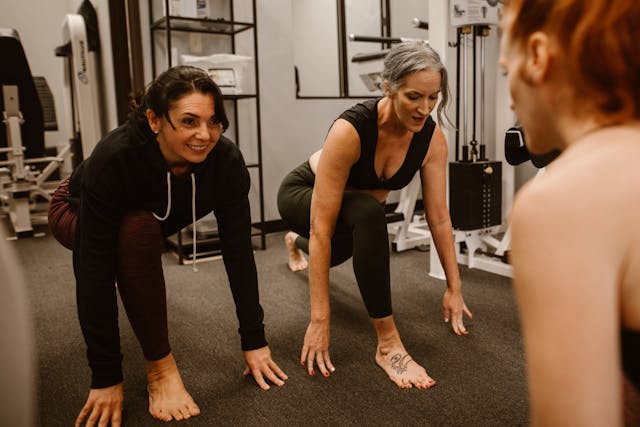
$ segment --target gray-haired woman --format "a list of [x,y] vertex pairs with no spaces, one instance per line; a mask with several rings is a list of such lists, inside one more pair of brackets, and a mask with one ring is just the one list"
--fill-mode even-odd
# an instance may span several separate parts
[[407,186],[416,172],[420,172],[426,217],[447,278],[447,289],[443,299],[444,318],[458,335],[467,334],[463,321],[463,314],[471,315],[464,302],[454,247],[452,227],[446,200],[447,143],[443,132],[430,116],[440,96],[442,101],[436,114],[441,123],[448,100],[447,73],[435,51],[423,42],[405,42],[394,46],[385,58],[383,77],[384,96],[358,104],[341,114],[329,130],[324,146],[284,179],[278,194],[278,208],[283,219],[293,231],[285,236],[291,270],[298,271],[308,267],[302,251],[309,253],[309,274],[311,317],[305,336],[300,361],[305,364],[310,375],[314,375],[314,362],[325,377],[334,371],[329,352],[330,322],[329,283],[329,268],[353,257],[354,271],[360,291],[378,337],[375,361],[400,388],[428,388],[436,383],[421,366],[412,359],[403,345],[392,317],[389,263],[389,247],[384,205],[389,192]]

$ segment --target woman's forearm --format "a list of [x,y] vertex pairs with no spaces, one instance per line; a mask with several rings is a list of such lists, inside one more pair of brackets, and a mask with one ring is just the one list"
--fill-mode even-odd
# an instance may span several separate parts
[[312,234],[309,241],[309,280],[310,292],[311,320],[327,320],[330,316],[329,285],[329,273],[331,253],[331,238],[324,236],[319,236]]
[[435,245],[439,258],[444,270],[447,281],[447,285],[451,291],[459,291],[461,288],[461,283],[455,249],[453,231],[450,218],[447,217],[446,219],[430,226],[432,240]]

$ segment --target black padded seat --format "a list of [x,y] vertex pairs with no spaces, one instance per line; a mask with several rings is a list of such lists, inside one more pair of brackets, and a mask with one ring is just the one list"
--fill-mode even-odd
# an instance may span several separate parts
[[40,76],[33,76],[34,82],[43,110],[44,128],[45,131],[57,131],[58,127],[57,123],[54,100],[52,92],[45,78]]

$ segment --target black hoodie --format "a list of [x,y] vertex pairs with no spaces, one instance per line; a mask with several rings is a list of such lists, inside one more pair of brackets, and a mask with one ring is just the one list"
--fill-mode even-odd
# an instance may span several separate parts
[[242,156],[236,145],[223,136],[202,163],[194,164],[191,172],[195,180],[195,189],[190,178],[170,175],[170,201],[167,196],[167,174],[169,170],[154,135],[149,130],[130,121],[106,135],[97,145],[91,155],[75,169],[70,180],[70,202],[78,207],[78,217],[73,256],[79,319],[87,347],[87,355],[92,372],[92,388],[102,388],[122,382],[122,376],[115,282],[116,278],[118,232],[122,216],[129,211],[146,210],[164,218],[170,203],[169,216],[161,223],[164,236],[173,234],[192,222],[192,197],[195,197],[196,218],[200,218],[213,211],[218,224],[223,259],[235,303],[242,349],[246,351],[264,347],[266,343],[263,322],[263,311],[259,303],[257,275],[251,239],[251,220],[248,196],[250,178]]

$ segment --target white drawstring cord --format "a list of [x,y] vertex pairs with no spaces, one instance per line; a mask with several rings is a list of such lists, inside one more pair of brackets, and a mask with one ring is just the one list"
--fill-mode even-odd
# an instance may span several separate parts
[[192,189],[192,227],[193,231],[192,238],[192,256],[193,258],[192,263],[193,271],[196,272],[199,270],[196,267],[197,258],[196,253],[196,188],[195,177],[193,173],[191,173]]
[[165,215],[162,217],[159,216],[153,212],[152,213],[155,218],[160,221],[162,221],[166,220],[169,216],[171,208],[171,186],[170,173],[171,172],[167,171],[167,206]]
[[[192,254],[193,260],[192,264],[194,273],[198,271],[196,267],[197,258],[196,253],[196,190],[195,177],[193,173],[191,173],[192,189],[192,227],[193,231],[192,238]],[[153,215],[157,220],[162,221],[166,220],[169,217],[171,209],[171,182],[170,173],[168,170],[167,175],[167,207],[165,215],[161,217],[154,212],[152,212]]]

